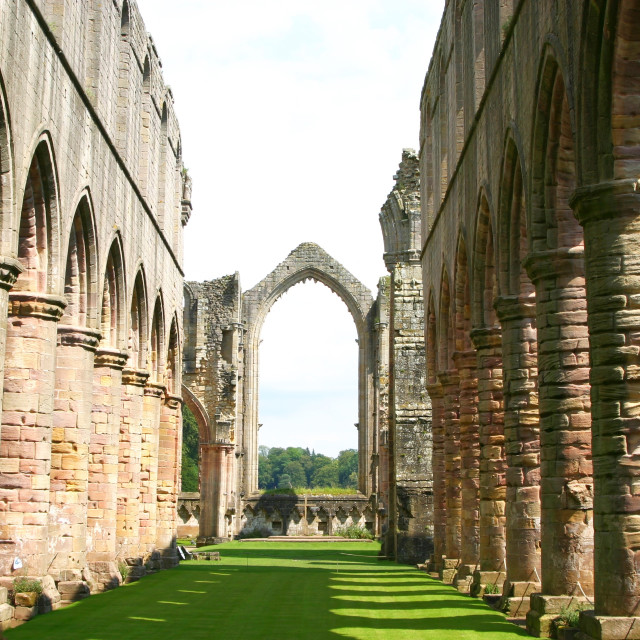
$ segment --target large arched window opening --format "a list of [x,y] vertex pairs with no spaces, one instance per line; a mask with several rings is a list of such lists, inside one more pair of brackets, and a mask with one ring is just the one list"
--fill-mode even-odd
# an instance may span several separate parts
[[260,336],[259,481],[259,489],[302,488],[358,489],[358,434],[354,425],[358,420],[358,351],[356,327],[343,302],[325,286],[313,281],[295,286],[274,304],[265,320]]

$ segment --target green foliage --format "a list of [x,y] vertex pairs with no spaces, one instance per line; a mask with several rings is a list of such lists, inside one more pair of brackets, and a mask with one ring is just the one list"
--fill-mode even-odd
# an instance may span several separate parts
[[500,594],[500,589],[498,585],[494,583],[489,583],[485,585],[484,593],[488,595]]
[[199,429],[195,418],[187,406],[183,405],[182,413],[183,419],[182,467],[182,491],[187,492],[197,492],[199,488]]
[[311,488],[307,487],[301,487],[291,488],[288,487],[284,488],[280,488],[264,490],[260,492],[265,495],[353,495],[356,490],[351,488],[331,487],[315,487]]
[[351,539],[374,539],[374,535],[365,527],[355,524],[339,527],[334,530],[334,535]]
[[119,559],[118,564],[118,569],[121,575],[122,581],[125,582],[128,576],[130,571],[130,567],[129,566],[125,561]]
[[23,577],[19,577],[14,579],[13,584],[13,593],[25,593],[34,592],[39,595],[42,593],[43,589],[41,582],[39,580]]
[[579,622],[580,612],[589,608],[589,606],[582,603],[568,606],[564,606],[561,608],[559,616],[554,621],[556,628],[559,626],[567,626],[575,628],[579,628]]
[[295,488],[295,493],[301,493],[303,489],[314,488],[316,493],[336,493],[338,489],[346,489],[353,493],[357,491],[358,473],[358,452],[354,449],[342,450],[336,459],[298,447],[283,448],[259,446],[259,468],[258,473],[259,489],[268,490]]

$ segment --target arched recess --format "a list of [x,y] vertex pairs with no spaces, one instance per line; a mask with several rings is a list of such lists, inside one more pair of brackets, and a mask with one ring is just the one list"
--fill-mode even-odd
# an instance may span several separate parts
[[161,291],[157,297],[152,318],[148,359],[148,368],[151,382],[159,382],[164,378],[163,369],[165,364],[164,359],[164,347],[165,343],[164,328],[164,315],[162,297]]
[[65,273],[64,293],[67,304],[62,322],[66,324],[83,327],[96,327],[97,319],[97,252],[92,209],[89,195],[85,193],[80,200],[70,228]]
[[167,389],[167,393],[174,396],[180,388],[181,384],[180,347],[180,342],[178,332],[178,319],[174,316],[170,327],[166,359],[165,374],[165,384]]
[[[584,259],[584,235],[569,203],[577,185],[574,108],[571,88],[567,84],[557,51],[548,43],[541,58],[532,142],[531,219],[532,253],[526,258],[526,267],[536,289],[540,431],[541,543],[542,592],[549,595],[572,595],[579,592],[578,584],[588,593],[593,591],[593,553],[591,423],[589,374],[590,370]],[[572,494],[577,490],[582,491],[579,503],[556,500],[559,493]]]
[[210,443],[214,442],[214,428],[208,413],[198,398],[183,384],[181,387],[181,392],[183,401],[193,414],[199,427],[200,443]]
[[461,503],[461,561],[463,565],[477,565],[479,558],[479,494],[477,482],[479,471],[480,449],[478,426],[477,371],[477,355],[471,339],[472,322],[471,313],[471,294],[470,271],[468,252],[464,236],[460,232],[456,258],[454,314],[453,325],[455,350],[452,356],[459,383],[459,399],[460,481]]
[[161,115],[159,139],[158,160],[158,182],[157,203],[158,221],[161,229],[167,233],[171,232],[171,225],[168,213],[167,201],[169,193],[167,187],[167,157],[169,149],[168,132],[168,115],[167,102],[165,101],[162,106]]
[[475,249],[473,253],[473,305],[471,311],[474,328],[490,328],[498,325],[494,302],[498,295],[496,271],[495,245],[491,212],[486,192],[483,188],[479,194],[476,217]]
[[453,333],[450,320],[451,314],[451,298],[449,278],[446,268],[443,268],[441,279],[439,326],[437,333],[439,337],[439,344],[437,350],[438,358],[437,363],[438,371],[446,371],[452,368],[452,364],[451,357],[454,351],[453,340]]
[[[140,113],[140,137],[138,151],[138,177],[141,190],[144,196],[148,196],[149,192],[150,175],[149,171],[151,166],[150,158],[152,145],[151,132],[151,125],[152,115],[154,111],[153,102],[151,96],[151,66],[148,52],[145,56],[143,64],[142,91],[142,97]],[[151,202],[149,204],[150,208],[155,208],[155,203]]]
[[109,251],[105,271],[101,307],[100,331],[102,335],[101,342],[102,346],[118,349],[124,349],[125,345],[125,293],[126,289],[124,264],[121,239],[119,234],[114,240]]
[[57,185],[51,148],[47,137],[43,136],[36,149],[26,177],[18,234],[18,258],[24,269],[14,286],[14,290],[47,293],[55,293],[56,285],[54,279],[57,274],[55,262],[59,253],[58,229],[59,225],[59,207]]
[[143,269],[140,268],[135,279],[131,298],[129,332],[129,342],[128,346],[129,354],[129,368],[141,370],[146,369],[148,324],[148,320],[146,286]]
[[359,381],[359,431],[358,440],[359,462],[359,490],[368,496],[372,489],[373,458],[373,365],[374,349],[371,311],[373,300],[370,291],[341,265],[316,244],[306,243],[296,248],[276,269],[257,285],[243,294],[243,318],[246,329],[244,376],[243,446],[246,453],[243,459],[243,470],[244,490],[249,493],[257,492],[258,486],[258,359],[260,334],[265,318],[274,302],[296,284],[310,279],[325,285],[343,300],[354,320],[358,337],[359,351],[358,375]]
[[437,380],[438,352],[437,333],[437,318],[435,310],[434,292],[430,291],[428,302],[426,328],[427,326],[426,345],[427,384],[435,384]]
[[[13,191],[14,187],[13,178],[13,165],[11,135],[9,120],[5,97],[2,75],[0,75],[0,229],[4,230],[11,228],[13,205]],[[0,250],[0,254],[9,255],[11,254],[10,248],[4,242]]]

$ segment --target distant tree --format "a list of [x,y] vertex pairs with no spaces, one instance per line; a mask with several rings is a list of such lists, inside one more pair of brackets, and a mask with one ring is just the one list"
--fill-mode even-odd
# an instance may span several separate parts
[[291,460],[284,465],[284,475],[280,477],[289,476],[291,484],[295,488],[303,488],[307,486],[307,478],[302,464],[296,460]]
[[313,475],[312,482],[312,487],[339,487],[339,475],[338,464],[336,460],[333,460],[317,469]]
[[187,492],[197,492],[199,488],[199,432],[198,425],[194,416],[187,406],[183,405],[182,413],[183,419],[182,465],[181,477],[182,491]]
[[[341,487],[348,488],[357,488],[358,466],[358,452],[354,449],[340,451],[337,461],[339,474],[339,483]],[[353,483],[353,478],[355,475],[355,483]]]
[[258,448],[258,452],[260,456],[268,457],[270,449],[266,446],[261,444]]
[[287,488],[292,488],[292,485],[290,476],[286,474],[284,474],[280,476],[278,483],[278,488],[282,489]]

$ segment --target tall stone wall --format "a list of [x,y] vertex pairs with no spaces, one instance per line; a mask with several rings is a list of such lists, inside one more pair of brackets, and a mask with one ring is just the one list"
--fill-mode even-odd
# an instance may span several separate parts
[[389,463],[389,531],[387,539],[387,554],[395,556],[401,562],[421,563],[432,554],[433,544],[432,463],[431,407],[425,386],[424,310],[419,252],[420,242],[420,181],[418,159],[414,151],[406,149],[403,153],[402,161],[395,177],[396,183],[382,209],[380,219],[385,245],[384,259],[391,275],[388,290],[380,293],[388,297],[388,391],[389,413],[388,437]]
[[[159,59],[134,2],[86,2],[20,0],[0,3],[0,372],[3,377],[0,462],[0,573],[10,584],[12,576],[27,575],[44,580],[50,605],[120,583],[117,561],[132,564],[131,577],[175,563],[176,505],[179,483],[177,452],[181,439],[182,229],[190,214],[190,182],[182,166],[180,136],[170,92],[162,80]],[[16,612],[22,620],[36,614],[38,609]],[[2,625],[11,613],[2,605]]]
[[434,528],[436,533],[433,569],[465,591],[474,568],[472,592],[478,594],[489,581],[501,587],[504,606],[515,615],[526,615],[530,632],[547,636],[559,606],[595,600],[595,611],[581,615],[581,639],[631,637],[637,625],[640,584],[636,563],[637,478],[638,470],[635,367],[638,314],[635,308],[639,197],[636,184],[639,169],[637,60],[640,52],[637,2],[560,2],[529,0],[498,2],[448,2],[421,97],[422,266],[426,308],[427,382],[433,405]]

